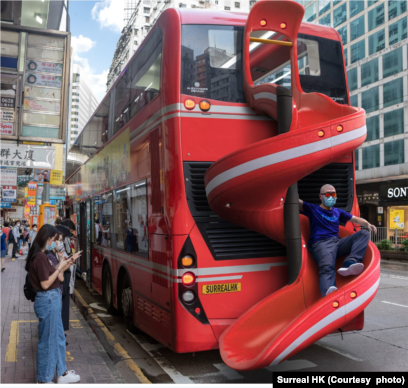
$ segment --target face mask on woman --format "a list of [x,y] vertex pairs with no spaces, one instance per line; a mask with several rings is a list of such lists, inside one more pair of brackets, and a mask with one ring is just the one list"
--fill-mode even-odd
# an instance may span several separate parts
[[36,232],[37,231],[37,227],[35,227],[32,229]]
[[48,245],[47,243],[46,248],[47,251],[51,251],[55,248],[56,244],[54,241],[50,244],[52,245]]
[[62,241],[57,241],[56,245],[57,251],[61,252],[64,248],[64,245]]

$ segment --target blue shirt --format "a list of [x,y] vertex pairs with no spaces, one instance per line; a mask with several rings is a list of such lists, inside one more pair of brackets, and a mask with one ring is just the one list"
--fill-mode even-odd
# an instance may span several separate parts
[[6,241],[5,243],[6,239],[6,235],[3,231],[3,234],[1,236],[1,248],[2,252],[3,250],[7,250]]
[[309,218],[311,232],[308,243],[309,249],[315,242],[328,239],[334,237],[339,237],[338,233],[340,223],[346,223],[354,216],[338,208],[332,207],[332,210],[326,210],[318,205],[303,202],[303,214]]

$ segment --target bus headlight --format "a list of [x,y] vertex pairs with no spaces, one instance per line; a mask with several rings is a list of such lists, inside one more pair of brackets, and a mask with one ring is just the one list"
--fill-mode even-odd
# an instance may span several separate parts
[[191,291],[187,291],[182,294],[182,298],[184,302],[189,303],[193,302],[195,298],[195,294]]

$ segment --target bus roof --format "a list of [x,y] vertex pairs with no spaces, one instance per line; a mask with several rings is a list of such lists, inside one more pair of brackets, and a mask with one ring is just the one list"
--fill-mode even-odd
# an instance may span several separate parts
[[[177,9],[180,15],[181,24],[196,24],[219,25],[245,26],[248,17],[248,13],[242,13],[226,11],[207,10],[197,9]],[[337,32],[334,28],[317,24],[305,22],[302,22],[299,33],[306,34],[311,34],[329,39],[339,40],[339,36]]]

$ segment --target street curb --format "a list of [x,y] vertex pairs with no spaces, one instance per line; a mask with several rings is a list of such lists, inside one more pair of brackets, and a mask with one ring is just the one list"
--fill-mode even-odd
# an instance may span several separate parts
[[86,308],[81,303],[78,298],[75,297],[75,294],[71,294],[71,298],[77,308],[75,313],[82,325],[85,329],[86,332],[92,340],[96,343],[96,347],[98,350],[100,356],[107,366],[111,372],[114,378],[116,383],[124,384],[125,382],[116,368],[114,364],[106,351],[100,341],[95,334],[87,321],[83,316],[80,311],[81,308]]

